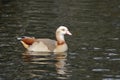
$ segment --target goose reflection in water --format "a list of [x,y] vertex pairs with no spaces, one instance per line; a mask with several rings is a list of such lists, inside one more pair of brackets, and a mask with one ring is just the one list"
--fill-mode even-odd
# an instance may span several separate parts
[[26,51],[28,52],[23,53],[23,59],[26,66],[27,64],[27,69],[29,73],[32,78],[37,77],[41,78],[49,75],[54,77],[57,78],[62,79],[66,79],[67,77],[67,71],[66,62],[67,52],[57,53],[53,54],[55,53],[50,53],[34,52],[30,52]]

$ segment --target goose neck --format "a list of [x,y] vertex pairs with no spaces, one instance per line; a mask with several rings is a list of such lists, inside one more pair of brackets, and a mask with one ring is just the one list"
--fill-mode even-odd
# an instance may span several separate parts
[[56,33],[57,44],[60,44],[58,45],[63,44],[65,43],[64,35],[59,33]]

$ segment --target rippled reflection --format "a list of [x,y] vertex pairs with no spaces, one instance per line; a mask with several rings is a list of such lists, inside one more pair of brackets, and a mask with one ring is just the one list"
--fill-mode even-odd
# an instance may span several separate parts
[[25,65],[26,63],[28,67],[27,69],[27,73],[28,71],[32,78],[36,77],[40,77],[50,75],[57,78],[62,79],[67,79],[67,74],[68,76],[66,64],[67,57],[66,59],[67,55],[67,52],[61,53],[51,53],[37,52],[33,52],[25,51],[27,52],[23,53],[23,57],[22,57],[24,61]]

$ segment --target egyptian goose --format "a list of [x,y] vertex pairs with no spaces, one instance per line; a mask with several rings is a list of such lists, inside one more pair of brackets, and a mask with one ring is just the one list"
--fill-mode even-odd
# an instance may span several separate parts
[[28,51],[33,51],[37,52],[35,51],[42,52],[64,52],[68,50],[68,47],[65,41],[64,36],[65,34],[72,35],[69,31],[67,27],[63,26],[59,26],[61,27],[57,28],[56,33],[56,40],[46,39],[48,38],[41,39],[37,39],[33,37],[27,37],[25,36],[17,39],[20,40],[20,41],[23,45]]

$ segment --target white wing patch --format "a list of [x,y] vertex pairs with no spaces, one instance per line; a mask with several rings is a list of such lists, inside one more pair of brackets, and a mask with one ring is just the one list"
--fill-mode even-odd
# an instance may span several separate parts
[[41,42],[36,42],[29,47],[28,50],[31,51],[46,52],[50,52],[50,51],[47,46],[47,44],[46,46],[43,42],[39,41]]

